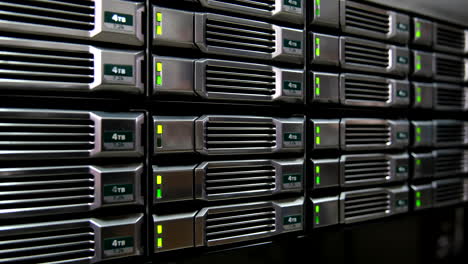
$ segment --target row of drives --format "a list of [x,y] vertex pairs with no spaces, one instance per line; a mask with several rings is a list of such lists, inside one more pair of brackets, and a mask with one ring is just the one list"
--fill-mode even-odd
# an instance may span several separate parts
[[[457,148],[468,145],[468,122],[448,119],[411,121],[368,118],[308,119],[302,114],[276,118],[235,115],[163,116],[142,111],[114,112],[71,110],[0,108],[0,155],[4,164],[0,169],[0,221],[18,219],[18,223],[0,225],[0,263],[93,263],[105,260],[197,247],[207,247],[247,241],[323,226],[352,223],[419,209],[449,205],[468,200],[468,182],[461,177],[468,172],[468,152]],[[165,7],[163,1],[153,1],[149,7],[143,1],[123,0],[54,0],[46,1],[0,0],[0,90],[5,91],[26,91],[89,96],[108,96],[113,92],[125,95],[146,95],[162,100],[175,96],[189,100],[215,100],[278,103],[331,103],[354,106],[407,107],[454,111],[467,110],[468,61],[462,57],[468,53],[467,31],[456,26],[420,17],[413,17],[381,7],[349,0],[313,1],[295,0],[171,0],[195,6],[191,11]],[[141,213],[121,213],[117,216],[73,219],[73,213],[88,213],[108,209],[125,212],[125,207],[145,208],[145,195],[151,195],[152,206],[165,206],[187,201],[203,201],[207,206],[183,213],[152,214],[153,248],[146,249],[146,221],[150,218]],[[175,157],[180,154],[201,157],[202,161],[181,165],[145,164],[145,153],[157,157]],[[305,189],[316,190],[338,188],[341,192],[335,196],[304,198]],[[322,153],[337,149],[343,154],[328,158],[315,156],[305,161],[304,152]],[[190,58],[170,56],[172,48],[195,54]],[[153,186],[143,189],[146,177],[152,177]],[[154,135],[154,145],[148,146],[146,134]],[[63,215],[62,220],[36,220],[49,218]],[[152,175],[146,175],[146,166],[151,166]],[[309,64],[311,71],[304,71],[304,64]],[[304,25],[314,29],[310,32],[304,31]],[[334,33],[323,35],[321,28]],[[147,26],[146,14],[152,19]],[[306,148],[306,139],[313,144]]]
[[[237,57],[267,62],[274,61],[296,66],[278,67],[260,63],[248,63],[223,59],[185,58],[151,55],[151,77],[153,84],[148,86],[148,94],[158,99],[168,95],[184,97],[188,99],[302,103],[307,95],[309,103],[331,103],[357,106],[412,107],[440,110],[466,110],[467,88],[463,86],[468,80],[468,61],[459,56],[467,52],[465,41],[466,31],[457,27],[405,15],[392,11],[351,1],[314,1],[313,17],[309,23],[314,26],[340,29],[344,35],[338,36],[309,32],[310,46],[306,46],[304,30],[247,19],[207,12],[191,12],[152,5],[153,33],[151,40],[157,53],[159,47],[175,47],[200,50],[204,54]],[[117,92],[139,95],[145,94],[145,53],[136,47],[143,45],[142,15],[145,9],[144,4],[136,1],[109,0],[77,4],[55,3],[45,7],[42,2],[27,4],[0,0],[0,11],[9,14],[1,18],[0,48],[3,61],[0,65],[0,88],[7,90],[55,91],[60,92]],[[304,3],[300,0],[275,1],[201,0],[201,5],[214,10],[226,10],[295,23],[298,28],[304,20]],[[33,35],[44,35],[120,43],[136,46],[134,50],[121,50],[47,40]],[[328,66],[359,73],[328,73],[315,70],[317,66]],[[310,53],[311,71],[306,74],[302,68],[306,48]],[[421,48],[411,51],[403,44]],[[374,40],[361,39],[357,34]],[[410,84],[407,76],[414,78]],[[64,13],[72,17],[66,19]]]
[[[453,120],[416,121],[351,118],[336,120],[310,119],[308,135],[314,137],[314,151],[327,148],[349,151],[369,150],[382,151],[388,149],[400,150],[401,154],[344,154],[333,159],[314,158],[309,161],[304,161],[306,123],[303,117],[280,118],[224,115],[207,115],[198,117],[185,117],[151,116],[155,144],[151,149],[155,156],[197,152],[203,155],[227,157],[223,160],[210,161],[184,166],[153,166],[154,185],[150,192],[154,204],[193,200],[215,201],[290,193],[302,195],[306,177],[315,189],[340,186],[344,188],[394,182],[402,184],[410,177],[435,179],[429,184],[411,186],[413,192],[406,186],[345,191],[338,196],[315,199],[305,202],[304,198],[295,198],[207,207],[185,214],[154,215],[155,252],[191,247],[219,245],[271,236],[285,232],[304,230],[305,208],[313,204],[314,226],[354,222],[408,211],[411,195],[417,198],[416,209],[457,203],[466,200],[467,185],[462,178],[445,180],[439,177],[467,174],[468,151],[454,149],[428,151],[417,146],[456,147],[468,144],[467,123]],[[126,205],[143,206],[143,195],[141,185],[144,163],[103,166],[93,166],[93,158],[129,157],[144,158],[144,147],[142,141],[144,134],[145,113],[139,112],[118,113],[77,111],[3,108],[0,112],[0,154],[3,160],[43,160],[66,161],[72,159],[87,159],[87,165],[26,166],[22,168],[2,167],[0,176],[2,180],[0,218],[4,219],[92,211],[96,209]],[[141,228],[144,219],[142,214],[106,219],[84,219],[3,226],[0,230],[0,237],[8,251],[0,252],[0,261],[19,261],[26,260],[57,261],[67,256],[86,261],[142,254]],[[297,153],[296,158],[231,159],[232,155],[274,153]],[[310,162],[315,170],[304,174],[305,162]],[[22,249],[31,247],[31,238],[34,242],[34,255]],[[409,154],[404,152],[411,142],[416,150]]]

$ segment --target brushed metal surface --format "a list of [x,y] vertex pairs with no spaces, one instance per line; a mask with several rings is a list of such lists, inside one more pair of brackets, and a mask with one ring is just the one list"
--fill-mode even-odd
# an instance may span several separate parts
[[409,0],[367,0],[368,2],[372,2],[396,8],[405,11],[423,15],[431,17],[445,21],[454,23],[462,25],[468,27],[468,21],[466,11],[468,8],[468,1],[464,0]]

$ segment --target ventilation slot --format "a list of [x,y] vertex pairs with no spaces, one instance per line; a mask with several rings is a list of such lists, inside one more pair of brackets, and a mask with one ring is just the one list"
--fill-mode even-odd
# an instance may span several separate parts
[[369,102],[388,102],[390,97],[390,88],[388,83],[384,81],[373,81],[361,79],[355,79],[347,77],[345,80],[345,100],[353,100]]
[[345,135],[345,141],[346,147],[351,146],[381,145],[383,146],[387,145],[390,141],[391,136],[390,133],[390,128],[385,124],[346,124]]
[[442,154],[437,152],[437,156],[435,164],[435,174],[438,176],[442,176],[449,175],[451,176],[460,174],[464,172],[465,161],[464,160],[464,154],[462,153],[446,153]]
[[210,197],[229,195],[239,195],[243,196],[250,195],[260,192],[272,192],[275,188],[275,182],[276,176],[275,169],[273,166],[254,165],[250,166],[228,166],[224,167],[208,168],[206,172],[206,194]]
[[464,77],[464,65],[462,60],[453,59],[447,58],[442,58],[438,56],[436,58],[436,74],[439,75],[451,77],[459,79],[463,79]]
[[243,24],[240,22],[235,23],[226,21],[207,19],[206,24],[206,41],[209,46],[214,46],[224,48],[228,48],[246,51],[262,52],[270,54],[275,52],[275,31],[272,29],[267,29]]
[[390,211],[390,196],[385,193],[376,193],[374,194],[367,194],[351,195],[347,195],[344,202],[345,221],[351,221],[356,219],[365,218],[373,218],[380,217],[384,215]]
[[208,213],[206,224],[206,239],[208,243],[223,243],[222,240],[235,239],[239,239],[243,240],[248,237],[249,240],[257,236],[261,236],[275,231],[275,212],[273,208],[264,208],[262,209],[246,209],[223,213]]
[[437,143],[444,143],[459,144],[463,144],[465,135],[463,126],[460,122],[455,124],[451,124],[443,125],[441,124],[437,125],[436,130],[437,135],[436,139]]
[[435,192],[435,201],[436,205],[443,204],[447,204],[461,202],[463,199],[464,194],[463,185],[461,181],[457,181],[455,182],[444,182],[446,183],[437,182],[437,186]]
[[390,161],[385,159],[363,160],[358,160],[346,159],[344,167],[344,174],[345,184],[369,183],[376,182],[383,182],[387,180],[390,176]]
[[377,12],[371,10],[358,8],[362,5],[356,5],[346,2],[345,19],[346,19],[345,23],[347,27],[352,27],[364,30],[375,32],[382,34],[389,34],[389,15]]
[[276,146],[276,128],[274,124],[257,122],[257,123],[240,122],[232,121],[208,121],[206,127],[206,136],[205,134],[206,145],[208,149],[227,148],[271,148]]
[[272,71],[255,70],[236,67],[210,66],[206,66],[206,91],[209,92],[249,95],[270,96],[275,94],[275,73]]
[[59,151],[82,150],[90,150],[94,148],[94,124],[92,120],[67,118],[61,119],[44,119],[40,118],[34,119],[22,119],[15,116],[0,118],[0,151]]
[[455,28],[442,25],[438,24],[437,27],[436,36],[437,34],[436,40],[437,38],[436,44],[442,46],[453,48],[457,50],[464,50],[465,44],[465,38],[464,31],[460,29]]
[[441,87],[438,87],[437,90],[437,103],[436,101],[437,106],[447,107],[459,109],[463,108],[465,104],[464,92],[461,88],[455,89],[449,89]]
[[268,11],[273,11],[275,8],[275,0],[212,0],[212,2],[224,3],[229,4],[245,7],[258,9]]
[[64,207],[82,205],[86,205],[94,201],[94,176],[87,174],[68,174],[72,172],[58,173],[48,173],[38,172],[35,176],[33,172],[22,175],[6,176],[3,175],[8,175],[9,171],[0,169],[0,178],[1,182],[0,187],[0,196],[3,200],[0,204],[0,214],[8,214],[12,209],[20,211],[27,211],[45,209],[54,209],[59,210]]
[[94,232],[92,228],[82,228],[64,229],[58,230],[52,226],[39,232],[17,235],[10,235],[2,236],[0,242],[0,263],[19,263],[23,264],[44,263],[60,263],[65,262],[69,263],[85,259],[91,259],[94,255]]
[[367,67],[371,66],[381,68],[387,68],[389,65],[389,50],[386,48],[380,48],[370,45],[352,43],[348,41],[345,44],[345,59],[346,63],[351,63],[356,64],[363,65]]
[[94,69],[93,54],[72,52],[54,51],[52,46],[49,50],[33,49],[25,49],[13,47],[6,47],[0,46],[0,78],[7,79],[11,79],[21,81],[25,80],[34,81],[59,82],[72,83],[92,83],[94,79]]
[[16,0],[0,0],[0,8],[1,20],[38,25],[52,26],[61,28],[85,30],[88,31],[94,29],[94,1],[70,0],[54,0],[44,1]]

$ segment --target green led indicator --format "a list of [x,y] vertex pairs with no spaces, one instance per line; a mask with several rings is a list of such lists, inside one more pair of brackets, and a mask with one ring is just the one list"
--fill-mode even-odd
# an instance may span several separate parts
[[316,176],[316,184],[320,184],[321,181],[320,176]]
[[421,201],[420,200],[416,200],[416,207],[419,207],[417,208],[421,207]]
[[162,85],[162,77],[161,76],[157,76],[156,80],[156,84],[158,85]]
[[421,192],[417,191],[419,192],[416,192],[416,197],[419,198],[421,197]]
[[320,134],[320,126],[317,126],[316,129],[316,133],[319,134]]
[[421,165],[421,160],[419,159],[416,160],[416,165],[419,165],[417,166]]
[[320,212],[320,207],[321,206],[317,205],[315,207],[315,212],[318,213]]
[[421,23],[419,22],[417,23],[416,24],[416,32],[415,34],[416,38],[420,38],[422,34],[421,33],[421,29],[420,31],[421,27]]
[[422,100],[421,94],[422,90],[421,87],[417,87],[416,89],[417,97],[416,95],[416,100],[417,102],[421,102]]
[[315,82],[316,86],[315,91],[316,95],[320,95],[320,77],[315,77]]
[[320,172],[320,166],[316,166],[315,169],[315,171],[318,175]]
[[421,134],[421,129],[422,128],[418,127],[416,129],[417,134]]
[[316,37],[315,40],[315,42],[317,46],[315,50],[315,52],[316,56],[320,56],[320,46],[319,48],[320,42],[320,38]]
[[416,141],[419,142],[421,141],[421,136],[417,135],[416,137]]
[[417,70],[421,70],[422,67],[420,63],[418,63],[417,65],[416,63],[416,68]]
[[161,242],[163,242],[162,238],[157,238],[157,246],[158,248],[162,248],[163,247],[163,243]]
[[161,189],[157,189],[156,196],[158,199],[162,198],[162,190]]
[[320,141],[320,136],[317,136],[316,139],[316,144],[319,145],[321,140]]
[[315,224],[320,224],[320,220],[319,216],[315,216]]
[[320,0],[316,0],[316,16],[320,16]]

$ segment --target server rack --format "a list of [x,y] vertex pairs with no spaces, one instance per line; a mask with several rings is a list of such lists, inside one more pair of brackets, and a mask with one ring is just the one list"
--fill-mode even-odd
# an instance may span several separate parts
[[[313,257],[328,263],[367,262],[373,257],[366,249],[375,241],[405,241],[395,229],[403,230],[425,246],[404,255],[395,254],[380,262],[404,261],[410,256],[417,263],[440,261],[462,261],[464,209],[468,200],[468,173],[466,101],[466,24],[391,4],[352,0],[181,0],[5,1],[0,0],[0,93],[3,97],[0,116],[0,263],[192,263],[249,261],[258,263],[299,261],[301,257]],[[424,252],[442,239],[449,240],[436,256],[426,256]],[[368,234],[377,230],[382,239]],[[383,246],[375,251],[385,255]],[[338,244],[327,242],[331,236]]]

